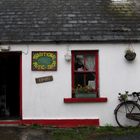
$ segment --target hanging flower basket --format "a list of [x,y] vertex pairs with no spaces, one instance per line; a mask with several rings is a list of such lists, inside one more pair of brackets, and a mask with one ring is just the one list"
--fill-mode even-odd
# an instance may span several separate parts
[[125,56],[126,60],[131,61],[133,61],[135,59],[136,55],[136,53],[134,51],[130,50],[126,50]]

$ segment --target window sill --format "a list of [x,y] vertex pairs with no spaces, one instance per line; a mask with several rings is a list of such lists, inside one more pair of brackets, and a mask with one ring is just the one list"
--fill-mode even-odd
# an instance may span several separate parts
[[102,97],[98,98],[64,98],[64,103],[82,103],[95,102],[95,103],[102,102],[107,102],[107,98],[105,97]]

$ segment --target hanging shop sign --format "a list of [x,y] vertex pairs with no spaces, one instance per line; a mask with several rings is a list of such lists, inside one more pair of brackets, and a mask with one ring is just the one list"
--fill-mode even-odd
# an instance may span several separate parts
[[57,69],[57,52],[55,51],[33,51],[32,54],[32,70],[35,71],[56,71]]
[[40,77],[35,79],[36,81],[36,83],[42,83],[46,82],[53,81],[53,76],[47,76],[45,77]]

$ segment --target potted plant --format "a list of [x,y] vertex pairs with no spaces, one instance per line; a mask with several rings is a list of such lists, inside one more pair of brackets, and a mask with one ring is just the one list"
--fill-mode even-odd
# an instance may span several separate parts
[[94,91],[93,93],[93,88],[92,88],[88,86],[81,86],[79,83],[78,85],[74,90],[76,99],[77,98],[90,98],[88,97],[92,98],[96,98],[97,96],[97,95]]
[[136,54],[133,50],[129,49],[127,49],[125,53],[125,56],[126,60],[131,61],[133,61],[135,59],[136,55]]

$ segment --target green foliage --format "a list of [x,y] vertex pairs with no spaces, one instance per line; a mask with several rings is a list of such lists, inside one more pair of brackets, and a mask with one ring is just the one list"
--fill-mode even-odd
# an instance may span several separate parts
[[108,124],[106,126],[100,127],[86,127],[72,128],[68,128],[70,129],[66,128],[56,129],[52,131],[51,136],[53,140],[82,140],[95,139],[95,140],[103,136],[111,135],[118,136],[126,135],[135,133],[139,133],[140,132],[140,128],[129,128],[125,129],[118,127],[114,127]]
[[89,86],[83,86],[79,84],[78,85],[74,90],[75,93],[92,93],[93,92],[93,88]]
[[42,126],[37,124],[33,124],[29,126],[31,127],[29,128],[35,129],[42,128]]
[[102,127],[98,127],[96,130],[96,132],[100,133],[109,132],[113,132],[114,131],[114,127],[112,125],[108,124],[107,125]]
[[116,3],[117,4],[111,3],[106,7],[108,10],[108,11],[111,11],[109,12],[118,16],[120,16],[124,17],[122,16],[131,17],[135,14],[136,14],[134,8],[133,4],[131,3],[121,3],[123,4],[119,3],[118,4]]
[[42,131],[47,134],[50,139],[55,140],[94,140],[99,140],[105,137],[109,137],[112,136],[116,137],[125,136],[130,134],[132,135],[136,133],[140,133],[140,129],[139,127],[133,128],[135,127],[130,127],[126,129],[118,127],[115,127],[109,124],[104,125],[106,126],[94,127],[85,127],[67,128],[58,128],[50,126],[42,126],[37,124],[33,124],[29,126],[26,126],[27,128],[29,127],[29,129],[39,129],[40,132],[42,128]]

